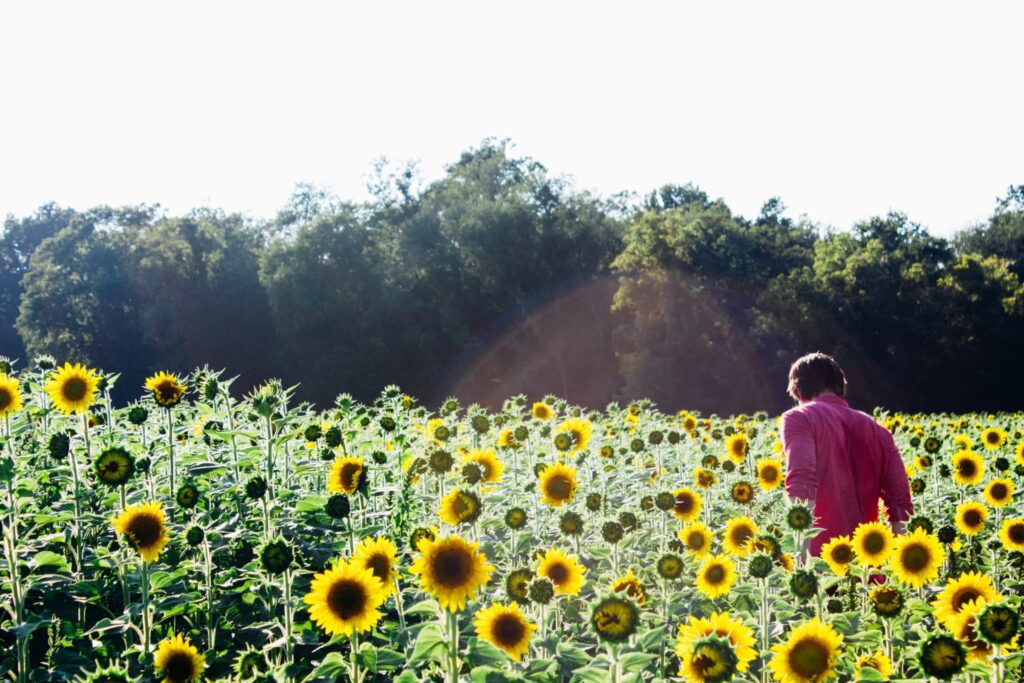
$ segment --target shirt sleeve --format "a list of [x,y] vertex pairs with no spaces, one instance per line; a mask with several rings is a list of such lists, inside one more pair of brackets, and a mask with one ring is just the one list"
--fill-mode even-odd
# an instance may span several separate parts
[[885,456],[881,486],[881,497],[888,511],[891,523],[903,522],[912,515],[914,508],[910,493],[906,469],[897,447],[891,434],[885,429],[882,438],[885,450]]
[[798,411],[792,411],[784,414],[782,419],[781,438],[787,461],[786,492],[789,497],[808,500],[817,499],[817,462],[813,435],[807,417]]

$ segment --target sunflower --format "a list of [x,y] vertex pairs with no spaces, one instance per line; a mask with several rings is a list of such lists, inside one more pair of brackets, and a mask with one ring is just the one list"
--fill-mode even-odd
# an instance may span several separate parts
[[884,680],[888,681],[893,672],[892,663],[888,656],[879,650],[870,655],[862,655],[857,658],[855,665],[855,678],[861,680],[861,669],[865,667],[870,667],[879,673]]
[[1006,478],[993,479],[987,486],[984,493],[985,497],[989,504],[995,507],[1002,507],[1012,501],[1015,491],[1015,487],[1012,481]]
[[717,477],[712,471],[702,468],[697,468],[695,471],[695,483],[697,487],[706,489],[714,485],[717,481]]
[[994,450],[999,448],[1006,443],[1008,437],[1007,432],[999,428],[987,428],[982,431],[980,439],[985,448],[990,450]]
[[837,576],[844,577],[847,575],[849,567],[854,558],[854,549],[850,536],[844,535],[834,537],[821,547],[820,556],[829,566]]
[[843,640],[843,636],[839,634],[828,624],[815,617],[792,631],[787,641],[772,648],[774,654],[770,662],[770,666],[776,679],[784,683],[817,683],[834,677],[836,666]]
[[695,585],[707,598],[713,598],[728,594],[737,577],[734,562],[725,554],[709,556],[699,568],[695,581]]
[[741,433],[737,433],[727,437],[725,441],[726,455],[734,461],[738,465],[743,463],[747,453],[748,445],[748,441],[746,435]]
[[478,519],[482,511],[482,504],[479,497],[472,491],[464,491],[456,488],[449,492],[441,501],[439,511],[440,518],[446,523],[453,526],[457,526],[461,524],[471,524]]
[[703,502],[700,494],[686,487],[673,490],[674,502],[672,510],[674,515],[680,520],[684,522],[691,522],[700,514]]
[[749,483],[742,481],[734,483],[734,484],[731,490],[731,497],[734,502],[742,505],[749,504],[752,500],[754,496],[754,489]]
[[957,526],[964,535],[971,536],[975,535],[984,529],[988,514],[988,510],[982,503],[975,501],[967,501],[957,506],[955,518]]
[[100,379],[96,372],[80,364],[65,363],[62,367],[55,370],[51,375],[45,386],[45,390],[56,408],[67,414],[75,413],[80,414],[86,412],[95,401]]
[[572,500],[578,485],[576,479],[576,470],[561,463],[555,463],[544,468],[539,475],[538,488],[545,503],[552,507],[558,507]]
[[691,683],[720,683],[733,680],[737,670],[737,657],[729,641],[717,636],[707,636],[695,642],[680,657],[679,672],[685,680]]
[[472,449],[462,457],[464,463],[476,463],[481,469],[484,481],[490,483],[498,482],[501,478],[504,471],[504,464],[497,456],[494,451],[487,449]]
[[750,551],[749,542],[758,533],[759,529],[752,519],[748,517],[740,517],[728,520],[723,537],[723,546],[724,550],[736,556],[741,557],[748,555]]
[[979,633],[988,643],[995,645],[1004,645],[1012,643],[1018,636],[1021,618],[1019,612],[1007,603],[988,604],[978,615],[976,626]]
[[995,602],[999,597],[991,579],[987,576],[977,572],[966,572],[955,578],[949,580],[944,588],[931,603],[936,620],[951,630],[955,625],[957,616],[966,604],[975,600],[983,599],[987,602]]
[[766,491],[772,490],[778,487],[783,483],[782,466],[781,461],[774,459],[767,458],[759,459],[756,464],[758,481],[761,488]]
[[893,542],[893,534],[888,526],[879,522],[872,522],[859,525],[854,532],[852,541],[859,565],[871,567],[879,567],[884,564],[891,550]]
[[615,580],[611,586],[611,590],[616,593],[624,592],[627,596],[636,601],[638,605],[642,607],[646,604],[647,596],[646,591],[638,578],[633,575],[631,568],[626,575]]
[[165,522],[163,507],[161,502],[157,501],[128,507],[119,515],[113,519],[113,525],[116,532],[125,536],[131,546],[138,551],[144,562],[152,562],[157,560],[162,550],[169,540]]
[[557,594],[577,595],[584,584],[585,567],[579,563],[578,559],[570,556],[558,549],[549,549],[539,560],[539,564],[536,572],[538,576],[545,577],[551,581]]
[[161,371],[146,379],[144,387],[150,390],[155,401],[162,406],[166,408],[170,408],[175,406],[179,403],[186,388],[175,375]]
[[699,558],[703,558],[711,552],[713,540],[713,534],[705,525],[699,522],[693,522],[683,527],[678,533],[679,540],[688,547],[688,553]]
[[929,583],[937,577],[945,559],[945,552],[936,537],[919,528],[909,534],[899,536],[895,539],[889,559],[889,566],[895,576],[900,582],[915,588],[919,588]]
[[947,634],[939,634],[931,637],[922,643],[919,655],[919,662],[922,670],[927,676],[946,681],[950,680],[962,671],[966,664],[967,658],[966,650],[959,640]]
[[109,486],[117,486],[125,484],[135,473],[136,465],[134,457],[125,449],[119,446],[113,446],[101,452],[94,462],[93,468],[98,480]]
[[1024,440],[1018,443],[1015,449],[1015,458],[1018,465],[1024,465]]
[[621,642],[627,640],[636,630],[640,621],[640,613],[638,608],[632,600],[616,595],[610,595],[600,600],[594,607],[591,617],[591,624],[601,640],[609,642]]
[[1024,552],[1024,519],[1016,518],[1004,520],[1000,529],[999,536],[1004,548],[1011,551]]
[[691,653],[696,642],[709,636],[715,636],[728,640],[737,658],[737,671],[742,672],[747,671],[749,663],[758,656],[754,646],[756,641],[753,630],[740,621],[734,619],[726,612],[715,612],[705,618],[688,617],[688,623],[680,625],[675,650],[681,661]]
[[355,566],[370,570],[381,583],[385,595],[390,595],[395,590],[395,582],[398,578],[397,563],[397,547],[394,542],[385,537],[370,538],[368,537],[363,539],[356,548],[350,562]]
[[572,453],[587,449],[592,431],[592,426],[590,422],[581,418],[568,418],[559,424],[556,429],[556,433],[563,433],[568,434],[571,440],[570,451]]
[[22,409],[22,400],[18,382],[13,378],[6,374],[0,373],[0,418],[16,412]]
[[987,662],[993,653],[994,648],[982,639],[977,629],[979,615],[986,605],[986,601],[982,598],[966,603],[953,621],[953,626],[949,629],[967,649],[967,662]]
[[541,420],[549,420],[553,417],[553,412],[551,408],[547,403],[541,402],[535,402],[532,406],[532,415],[534,419]]
[[188,683],[198,680],[204,667],[204,659],[190,641],[180,635],[174,635],[160,642],[154,655],[154,666],[157,672],[163,674],[163,683]]
[[984,463],[980,455],[972,451],[966,450],[962,450],[954,454],[952,461],[953,463],[953,472],[954,480],[959,484],[963,486],[972,485],[979,483],[984,475]]
[[364,461],[362,457],[343,456],[336,459],[333,463],[327,479],[328,492],[352,494],[359,490],[364,473]]
[[530,639],[537,626],[529,622],[520,610],[516,602],[508,606],[494,604],[477,612],[474,618],[474,624],[477,636],[505,652],[515,661],[520,661],[522,656],[528,652]]
[[487,584],[494,569],[479,550],[477,543],[470,543],[457,536],[432,539],[422,538],[417,545],[418,555],[409,570],[412,574],[420,576],[421,589],[436,597],[442,607],[454,612],[465,607],[467,600],[473,599],[480,588]]
[[310,588],[303,601],[309,606],[310,619],[331,636],[343,635],[348,636],[372,629],[380,619],[382,615],[379,609],[386,597],[385,587],[369,568],[352,563],[339,560],[329,569],[314,576]]
[[896,588],[889,586],[884,586],[875,589],[870,592],[870,597],[873,609],[877,615],[884,617],[893,617],[900,613],[904,607],[905,601],[903,594]]

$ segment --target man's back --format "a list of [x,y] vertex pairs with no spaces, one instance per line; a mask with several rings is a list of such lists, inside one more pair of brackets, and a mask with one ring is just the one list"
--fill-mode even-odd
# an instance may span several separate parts
[[877,519],[878,499],[883,499],[892,521],[904,521],[913,511],[905,469],[890,433],[867,414],[851,409],[844,399],[831,393],[825,393],[786,412],[782,419],[781,436],[787,459],[786,491],[791,498],[814,499],[818,527],[823,529],[811,545],[813,553],[818,554],[821,546],[834,536],[852,533],[859,524]]

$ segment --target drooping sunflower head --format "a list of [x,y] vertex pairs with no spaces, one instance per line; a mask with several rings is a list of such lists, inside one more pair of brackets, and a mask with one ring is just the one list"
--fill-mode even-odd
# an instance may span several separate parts
[[979,635],[988,643],[995,646],[1011,644],[1018,635],[1020,630],[1020,613],[1005,603],[986,604],[977,617],[976,628]]
[[787,511],[786,517],[787,525],[792,529],[798,531],[803,531],[811,528],[814,522],[814,518],[813,513],[807,505],[799,504],[792,504]]
[[703,502],[700,494],[687,487],[683,487],[673,491],[674,501],[672,512],[678,519],[684,522],[689,522],[694,520],[700,514]]
[[463,456],[464,463],[475,463],[480,467],[483,480],[490,483],[496,482],[500,480],[504,471],[504,464],[498,457],[494,451],[489,449],[472,449]]
[[128,507],[112,521],[116,532],[123,535],[132,547],[138,551],[144,562],[151,562],[156,561],[169,540],[162,503],[157,501]]
[[586,569],[576,557],[570,556],[555,547],[548,550],[540,557],[536,575],[549,579],[552,583],[557,594],[577,595],[584,584]]
[[22,409],[22,399],[21,394],[17,380],[4,373],[0,373],[0,417],[6,416]]
[[537,627],[526,619],[515,602],[508,606],[495,604],[478,611],[474,619],[474,624],[477,636],[505,652],[517,663],[528,650],[530,638]]
[[968,536],[974,536],[984,529],[988,515],[988,510],[982,503],[975,501],[967,501],[957,506],[956,511],[956,524],[962,533]]
[[813,572],[803,569],[799,569],[792,573],[790,577],[789,584],[790,592],[796,597],[801,600],[807,600],[815,596],[818,591],[818,584],[816,576]]
[[733,680],[738,668],[738,659],[730,641],[717,635],[709,635],[701,638],[692,643],[683,653],[679,655],[681,672],[686,680],[695,683],[720,683]]
[[560,462],[545,467],[539,474],[538,489],[544,502],[552,507],[559,507],[572,499],[578,486],[576,479],[576,470]]
[[678,533],[679,540],[688,548],[688,554],[698,557],[703,557],[707,555],[711,552],[714,537],[711,531],[703,524],[699,522],[693,522],[683,527]]
[[711,487],[716,483],[717,479],[716,475],[710,470],[702,468],[697,468],[695,471],[695,483],[698,488],[706,489]]
[[381,536],[376,538],[366,537],[359,543],[350,561],[357,566],[367,569],[380,581],[386,595],[390,595],[395,590],[395,582],[398,577],[398,571],[397,546],[389,538]]
[[338,561],[331,568],[314,576],[310,590],[303,599],[309,607],[310,618],[329,635],[350,636],[354,633],[361,633],[373,628],[382,616],[379,608],[386,598],[384,586],[371,570],[351,562]]
[[453,489],[440,502],[439,515],[444,522],[453,526],[464,524],[471,524],[478,519],[482,511],[482,503],[478,495],[470,490]]
[[154,400],[160,405],[166,408],[175,407],[180,401],[187,388],[177,376],[166,372],[161,371],[146,379],[145,386],[151,393]]
[[607,642],[622,642],[628,639],[636,630],[640,621],[640,611],[636,604],[631,600],[620,595],[611,595],[603,598],[594,605],[591,617],[591,624],[600,639]]
[[1002,507],[1011,502],[1015,492],[1015,487],[1012,481],[1007,478],[999,478],[991,481],[986,487],[984,495],[989,504],[995,507]]
[[903,609],[905,602],[903,595],[898,588],[888,586],[884,586],[871,591],[870,596],[873,610],[878,615],[884,617],[893,617],[899,614]]
[[480,588],[487,584],[494,570],[475,543],[470,543],[457,536],[421,540],[417,546],[418,554],[409,570],[412,574],[420,576],[421,589],[437,598],[442,608],[455,612],[465,608],[467,601],[475,597]]
[[818,617],[804,623],[792,631],[786,642],[773,647],[773,656],[770,662],[770,666],[776,678],[787,683],[808,683],[824,681],[832,678],[836,675],[835,668],[841,651],[843,636],[839,634],[829,624],[822,622]]
[[949,580],[946,585],[931,604],[936,620],[951,630],[956,624],[956,618],[967,604],[978,599],[982,599],[986,602],[996,602],[1000,597],[991,579],[986,575],[976,572],[966,572],[955,578]]
[[119,446],[113,446],[102,451],[94,462],[93,467],[97,479],[104,484],[112,487],[123,485],[135,474],[136,466],[134,457],[125,449]]
[[753,646],[756,643],[753,630],[738,620],[734,619],[726,612],[716,612],[707,617],[700,618],[692,616],[688,617],[688,622],[680,625],[675,647],[675,651],[682,662],[696,650],[696,644],[706,637],[713,636],[724,639],[729,643],[736,657],[736,671],[745,672],[750,664],[758,655]]
[[641,608],[646,604],[647,596],[646,591],[638,578],[633,573],[631,568],[625,576],[619,577],[612,583],[611,590],[615,593],[623,593],[636,602]]
[[733,501],[739,504],[744,505],[751,503],[754,496],[754,488],[748,483],[744,481],[739,481],[734,483],[730,494]]
[[1024,519],[1016,518],[1012,518],[1003,521],[1000,531],[999,536],[1004,548],[1011,551],[1024,552]]
[[783,482],[782,469],[782,465],[781,461],[775,459],[767,458],[756,461],[758,482],[762,490],[772,490],[780,486]]
[[534,577],[534,572],[528,568],[521,568],[512,571],[507,575],[505,583],[506,591],[508,598],[518,603],[525,604],[529,604],[529,593],[530,583]]
[[134,679],[130,677],[128,671],[118,665],[109,662],[107,665],[99,665],[91,671],[75,678],[73,683],[131,683]]
[[757,534],[759,530],[753,520],[748,517],[741,517],[728,520],[723,537],[723,548],[729,553],[743,558],[750,553],[750,542]]
[[856,680],[861,680],[861,670],[868,667],[877,671],[886,681],[890,678],[893,672],[892,661],[880,650],[868,655],[862,655],[857,658],[855,665]]
[[707,558],[698,570],[695,582],[696,587],[708,598],[714,598],[728,594],[737,577],[734,561],[726,555],[714,555]]
[[967,656],[968,662],[988,662],[993,653],[994,648],[981,637],[978,628],[978,616],[987,604],[983,597],[966,603],[957,615],[952,621],[951,631],[967,649]]
[[972,451],[967,450],[963,450],[954,454],[952,461],[953,463],[953,476],[956,483],[962,486],[973,485],[979,483],[983,477],[984,473],[984,462],[980,455]]
[[941,680],[948,681],[961,672],[967,664],[967,654],[966,650],[959,640],[948,634],[943,633],[930,637],[922,643],[919,655],[919,663],[923,672],[928,676]]
[[163,675],[164,683],[189,683],[198,680],[204,667],[204,659],[190,641],[180,635],[174,635],[162,641],[158,646],[154,656],[154,666],[157,672]]
[[95,401],[99,383],[99,376],[95,371],[80,364],[65,363],[62,367],[55,370],[51,375],[45,386],[45,390],[54,406],[66,414],[74,413],[79,414],[86,412]]
[[658,575],[662,578],[669,581],[678,580],[682,574],[684,567],[682,558],[674,554],[670,553],[662,556],[658,561],[656,567]]
[[892,532],[888,526],[879,522],[859,524],[854,533],[852,540],[856,557],[859,564],[863,566],[874,567],[879,567],[883,565],[891,551],[894,538]]
[[573,453],[586,449],[589,443],[592,432],[592,425],[588,420],[581,418],[573,417],[565,420],[558,425],[555,432],[566,434],[570,437],[570,443],[569,450]]
[[741,433],[734,433],[725,439],[726,454],[730,459],[738,465],[743,463],[747,453],[748,445],[748,440],[745,434]]
[[822,546],[820,555],[837,576],[844,577],[847,575],[850,565],[854,559],[854,550],[852,542],[849,536],[836,536]]
[[994,450],[999,448],[1006,443],[1008,436],[1006,431],[999,428],[987,428],[982,431],[980,440],[986,449]]
[[333,493],[345,493],[350,495],[361,489],[365,472],[364,460],[362,457],[342,456],[335,460],[328,475],[327,486],[328,490]]
[[892,552],[889,557],[889,566],[896,578],[902,583],[915,588],[919,588],[929,583],[937,577],[945,559],[945,552],[937,537],[919,528],[910,533],[897,537],[894,543]]

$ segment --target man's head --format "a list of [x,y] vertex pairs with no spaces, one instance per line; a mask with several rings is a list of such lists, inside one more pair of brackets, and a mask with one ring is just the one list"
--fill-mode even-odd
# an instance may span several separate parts
[[789,376],[788,392],[796,401],[811,401],[823,392],[831,392],[841,397],[846,393],[846,378],[839,364],[832,357],[819,352],[815,352],[804,356],[795,361],[790,368]]

